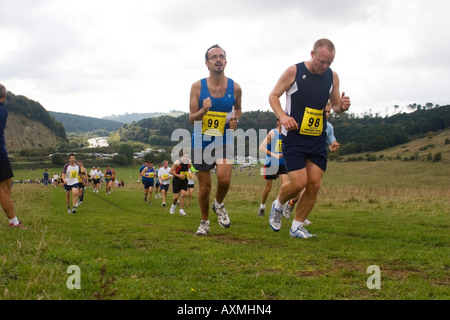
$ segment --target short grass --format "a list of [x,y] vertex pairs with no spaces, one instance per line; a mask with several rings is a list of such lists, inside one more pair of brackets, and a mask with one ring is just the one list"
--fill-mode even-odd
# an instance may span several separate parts
[[[28,230],[8,229],[6,217],[0,227],[0,300],[87,300],[102,299],[133,300],[276,300],[385,299],[406,300],[419,299],[448,300],[450,296],[449,282],[450,168],[444,163],[391,162],[329,163],[318,201],[310,217],[313,224],[309,229],[317,238],[305,240],[290,239],[288,232],[291,222],[284,219],[281,232],[273,233],[268,224],[268,212],[264,218],[256,217],[264,181],[257,170],[237,172],[232,176],[232,187],[226,199],[226,206],[232,221],[231,229],[221,229],[212,213],[209,237],[194,237],[201,218],[195,193],[187,216],[169,215],[169,208],[161,208],[161,200],[153,200],[151,205],[144,203],[142,185],[137,184],[137,167],[117,168],[118,175],[126,181],[126,187],[114,190],[113,195],[106,195],[103,188],[98,195],[87,189],[84,203],[76,214],[67,214],[62,189],[32,184],[15,184],[13,193],[16,210]],[[367,267],[377,265],[381,270],[381,290],[367,288]],[[74,264],[81,269],[81,289],[69,289],[66,283],[71,274],[66,271]],[[36,178],[41,172],[18,170],[15,178]],[[279,185],[278,180],[269,196],[268,207],[276,196]]]

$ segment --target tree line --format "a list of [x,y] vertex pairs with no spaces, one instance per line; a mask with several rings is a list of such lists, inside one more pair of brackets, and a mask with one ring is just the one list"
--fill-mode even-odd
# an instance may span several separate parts
[[[375,152],[408,142],[430,132],[436,132],[450,127],[450,105],[436,107],[432,109],[418,109],[414,112],[397,114],[389,117],[379,117],[367,116],[357,119],[353,113],[345,113],[340,115],[334,114],[328,119],[334,126],[335,134],[341,146],[339,153],[343,155],[364,152]],[[179,141],[171,141],[171,134],[176,129],[183,128],[192,131],[193,126],[189,121],[189,117],[187,113],[175,118],[168,116],[146,119],[133,123],[125,125],[113,135],[113,140],[123,143],[130,141],[137,141],[154,146],[163,146],[168,147],[176,145]],[[268,130],[276,126],[276,115],[270,111],[249,111],[242,114],[239,127],[245,131],[249,129],[264,129]]]
[[437,132],[450,127],[450,106],[448,105],[426,110],[420,109],[410,113],[403,113],[384,118],[367,116],[363,118],[353,118],[352,114],[332,115],[329,121],[333,124],[336,136],[341,145],[340,153],[341,155],[365,152],[374,152],[379,151],[402,144],[424,135],[430,132]]
[[113,132],[123,126],[123,123],[111,120],[95,118],[91,117],[83,116],[72,114],[49,111],[49,114],[64,125],[66,131],[70,133],[71,132],[80,133],[91,132],[94,130],[100,129],[105,130],[109,132]]
[[[379,151],[408,142],[430,132],[436,132],[450,127],[450,105],[441,106],[428,103],[425,107],[415,104],[411,105],[411,109],[415,108],[413,112],[407,113],[401,113],[391,116],[382,117],[369,115],[359,118],[352,113],[345,113],[340,115],[332,114],[329,120],[334,126],[336,136],[341,145],[340,155]],[[9,92],[5,106],[10,112],[14,112],[32,120],[41,122],[57,136],[67,140],[66,129],[62,123],[56,120],[55,116],[75,125],[70,131],[82,132],[89,128],[104,129],[112,133],[108,142],[116,145],[133,142],[140,142],[152,146],[170,147],[176,145],[179,141],[171,141],[172,131],[182,128],[192,132],[193,126],[189,121],[188,112],[177,117],[169,116],[152,117],[128,124],[123,124],[115,121],[58,113],[51,113],[44,109],[40,103],[19,95]],[[276,126],[276,115],[271,111],[263,111],[259,110],[244,112],[241,117],[239,127],[245,131],[251,129],[257,130],[264,129],[269,130]]]

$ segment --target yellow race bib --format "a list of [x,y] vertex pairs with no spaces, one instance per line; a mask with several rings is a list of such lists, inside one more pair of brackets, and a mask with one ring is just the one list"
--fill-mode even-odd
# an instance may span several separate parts
[[227,115],[227,113],[225,112],[220,112],[208,111],[204,117],[203,116],[202,129],[202,133],[206,135],[213,136],[223,136],[224,134]]
[[275,151],[279,153],[283,152],[282,151],[282,140],[280,140],[282,139],[278,140],[276,145],[276,149]]
[[74,179],[77,178],[78,178],[78,172],[76,171],[70,171],[70,178]]
[[162,175],[162,179],[165,179],[163,180],[168,179],[169,175],[167,174],[164,174]]
[[188,171],[183,171],[179,173],[181,174],[179,175],[186,176],[187,178],[188,174]]
[[300,128],[300,134],[304,135],[313,136],[320,136],[323,131],[323,123],[324,115],[323,110],[319,110],[306,107],[301,127]]

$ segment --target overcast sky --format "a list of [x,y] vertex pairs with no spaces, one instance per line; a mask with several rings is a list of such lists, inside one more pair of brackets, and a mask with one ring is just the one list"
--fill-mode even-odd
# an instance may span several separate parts
[[450,2],[433,0],[366,1],[276,0],[190,0],[131,0],[127,1],[107,0],[2,0],[0,12],[0,81],[12,92],[40,102],[48,110],[97,117],[136,112],[167,112],[174,109],[188,112],[190,87],[194,81],[209,76],[204,63],[204,54],[207,48],[217,43],[226,50],[228,63],[225,74],[240,84],[243,90],[243,111],[270,110],[268,96],[279,77],[288,66],[309,59],[313,43],[320,38],[328,38],[334,42],[337,50],[335,60],[331,67],[340,76],[341,88],[352,100],[351,112],[358,114],[366,112],[385,112],[386,108],[398,105],[403,108],[412,103],[424,104],[428,102],[443,105],[450,104],[450,18]]

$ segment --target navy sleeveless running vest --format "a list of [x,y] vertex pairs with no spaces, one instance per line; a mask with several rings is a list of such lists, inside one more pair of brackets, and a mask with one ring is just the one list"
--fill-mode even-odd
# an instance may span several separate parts
[[304,152],[308,153],[317,154],[326,153],[326,123],[325,108],[333,88],[333,77],[332,70],[328,69],[324,74],[320,75],[312,74],[306,67],[305,62],[297,64],[297,72],[295,80],[291,87],[286,93],[286,114],[294,118],[299,125],[300,130],[288,131],[283,127],[283,143],[287,143],[301,147]]

